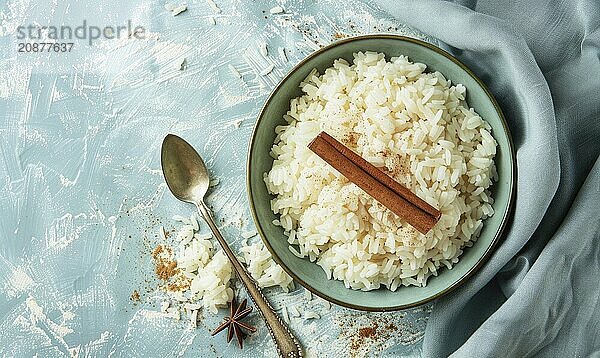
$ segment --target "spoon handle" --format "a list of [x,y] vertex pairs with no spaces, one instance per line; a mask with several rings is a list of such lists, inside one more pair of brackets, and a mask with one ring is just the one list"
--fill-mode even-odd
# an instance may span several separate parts
[[267,323],[266,325],[269,330],[281,357],[290,358],[302,358],[302,351],[298,341],[273,310],[255,281],[249,275],[246,270],[240,263],[231,250],[219,231],[213,219],[209,209],[203,201],[196,205],[200,214],[207,223],[228,257],[241,280],[244,284],[251,298],[261,313]]

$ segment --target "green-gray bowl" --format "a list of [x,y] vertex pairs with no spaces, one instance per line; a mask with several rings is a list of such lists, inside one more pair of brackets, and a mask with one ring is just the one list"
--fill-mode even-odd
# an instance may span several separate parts
[[[350,38],[334,43],[311,54],[291,70],[275,88],[265,104],[256,123],[251,140],[247,162],[247,186],[251,210],[258,232],[277,263],[299,283],[315,294],[334,303],[350,308],[369,311],[388,311],[409,308],[428,302],[449,292],[467,280],[489,257],[497,244],[504,228],[513,202],[516,176],[515,158],[510,134],[501,110],[489,90],[465,65],[446,52],[428,43],[411,38],[388,34],[377,34]],[[301,259],[289,252],[287,239],[281,227],[273,225],[272,220],[279,218],[270,210],[270,201],[273,197],[268,192],[262,176],[271,169],[273,159],[268,155],[275,139],[275,126],[286,124],[283,117],[289,108],[290,99],[302,95],[298,85],[314,67],[321,71],[332,66],[334,59],[343,58],[351,63],[354,53],[360,51],[372,51],[385,53],[387,58],[406,54],[411,61],[425,63],[429,71],[439,71],[454,83],[462,83],[467,89],[467,101],[491,126],[498,145],[495,161],[499,178],[492,188],[495,215],[485,220],[480,236],[473,246],[465,249],[458,262],[451,270],[441,269],[438,276],[429,279],[426,287],[399,287],[395,293],[384,288],[365,292],[347,289],[341,281],[328,280],[322,268],[306,259]]]

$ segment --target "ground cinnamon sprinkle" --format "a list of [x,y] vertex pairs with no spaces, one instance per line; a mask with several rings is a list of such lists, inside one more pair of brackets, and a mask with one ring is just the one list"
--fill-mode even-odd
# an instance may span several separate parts
[[348,339],[348,356],[353,357],[376,356],[385,350],[386,344],[392,337],[403,334],[399,330],[398,326],[387,317],[381,317],[376,321],[370,320],[359,325],[355,319],[350,316],[343,320],[337,323],[342,328],[341,337]]
[[155,261],[163,250],[163,247],[160,245],[158,245],[152,252],[151,254],[154,260],[155,258]]
[[346,145],[352,148],[355,148],[357,145],[358,140],[357,139],[355,134],[353,133],[347,133],[342,139],[342,140],[344,143]]
[[167,290],[171,292],[185,291],[186,290],[190,287],[190,282],[188,281],[182,281],[184,282],[179,282],[169,283],[167,286]]
[[152,256],[154,261],[155,269],[156,274],[161,280],[166,281],[177,274],[179,272],[176,261],[170,259],[171,253],[171,249],[167,247],[163,247],[162,245],[158,245],[152,252]]
[[131,300],[135,302],[139,302],[140,300],[140,295],[138,291],[136,290],[134,290],[130,297]]
[[178,271],[176,262],[172,261],[168,262],[160,263],[156,266],[155,271],[157,275],[160,279],[165,281],[174,276]]
[[172,249],[167,246],[158,245],[151,253],[154,263],[156,276],[165,283],[161,286],[164,290],[172,292],[179,292],[187,290],[190,286],[191,280],[183,275],[181,271],[177,266],[176,260],[172,259]]
[[374,340],[378,338],[377,331],[379,326],[375,321],[371,326],[363,327],[359,328],[356,335],[351,338],[350,347],[351,351],[354,351],[355,354],[357,350],[360,350],[363,345],[369,340]]
[[370,338],[374,337],[377,332],[377,324],[374,324],[373,327],[364,327],[359,329],[359,336],[365,338]]

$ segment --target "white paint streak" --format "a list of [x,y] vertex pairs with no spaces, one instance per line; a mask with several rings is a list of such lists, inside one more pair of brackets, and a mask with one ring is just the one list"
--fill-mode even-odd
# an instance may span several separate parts
[[162,183],[157,186],[155,191],[149,199],[141,201],[137,204],[130,208],[130,212],[134,212],[143,211],[155,208],[158,203],[162,198],[164,194],[167,187],[166,183]]
[[7,295],[8,297],[13,298],[22,293],[25,292],[34,286],[34,281],[25,271],[23,267],[16,267],[10,273],[6,284],[3,290]]
[[79,237],[79,233],[73,222],[73,214],[68,213],[54,220],[50,226],[46,229],[45,234],[46,246],[47,248],[60,249],[64,248]]
[[74,332],[71,328],[56,323],[49,319],[44,312],[43,308],[30,296],[25,301],[29,314],[29,324],[39,330],[53,343],[55,343],[57,348],[64,353],[71,356],[71,348],[66,343],[64,339],[65,336]]
[[5,37],[13,34],[17,32],[17,27],[24,24],[28,14],[30,6],[30,0],[9,0],[4,4],[0,13],[0,19],[2,19],[2,22],[0,26],[0,37]]

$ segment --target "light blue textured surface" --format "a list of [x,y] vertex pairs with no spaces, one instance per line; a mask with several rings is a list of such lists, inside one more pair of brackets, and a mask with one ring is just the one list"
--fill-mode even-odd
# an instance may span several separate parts
[[[53,2],[10,0],[0,5],[0,221],[0,356],[109,356],[273,356],[276,351],[259,317],[254,312],[248,322],[258,325],[258,333],[247,340],[244,352],[225,342],[225,336],[209,337],[225,313],[222,309],[217,317],[204,313],[197,329],[189,329],[186,320],[176,321],[156,314],[165,295],[158,291],[149,252],[160,242],[158,227],[176,228],[170,218],[175,214],[190,214],[192,208],[177,201],[165,190],[159,164],[159,147],[164,134],[174,132],[189,140],[205,158],[210,169],[221,181],[208,198],[228,240],[239,247],[239,232],[252,229],[245,191],[245,154],[253,123],[269,91],[291,66],[320,45],[333,41],[337,36],[389,31],[416,35],[392,19],[356,1],[289,1],[283,4],[286,14],[269,15],[275,2],[216,1],[222,12],[216,13],[205,0],[188,1],[188,10],[175,18],[165,11],[161,2],[144,1],[99,3],[92,1]],[[323,318],[310,322],[294,319],[291,326],[309,352],[331,357],[346,353],[401,355],[417,355],[430,306],[400,313],[368,314],[334,307],[330,312],[317,302],[308,300],[302,288],[285,295],[278,289],[266,291],[276,310],[289,303],[317,310]],[[16,27],[20,25],[80,25],[82,18],[95,25],[120,24],[129,19],[152,32],[147,40],[98,41],[92,48],[71,54],[58,54],[37,64],[27,55],[14,53]],[[372,339],[360,339],[357,329],[389,321],[397,328]],[[259,42],[268,43],[269,55],[265,58],[259,54]],[[175,63],[185,56],[187,68],[179,72]],[[244,79],[235,78],[227,64],[237,67]],[[134,289],[142,295],[139,304],[129,299]],[[276,51],[283,46],[290,61],[284,62]],[[275,71],[263,77],[258,74],[272,63]]]

